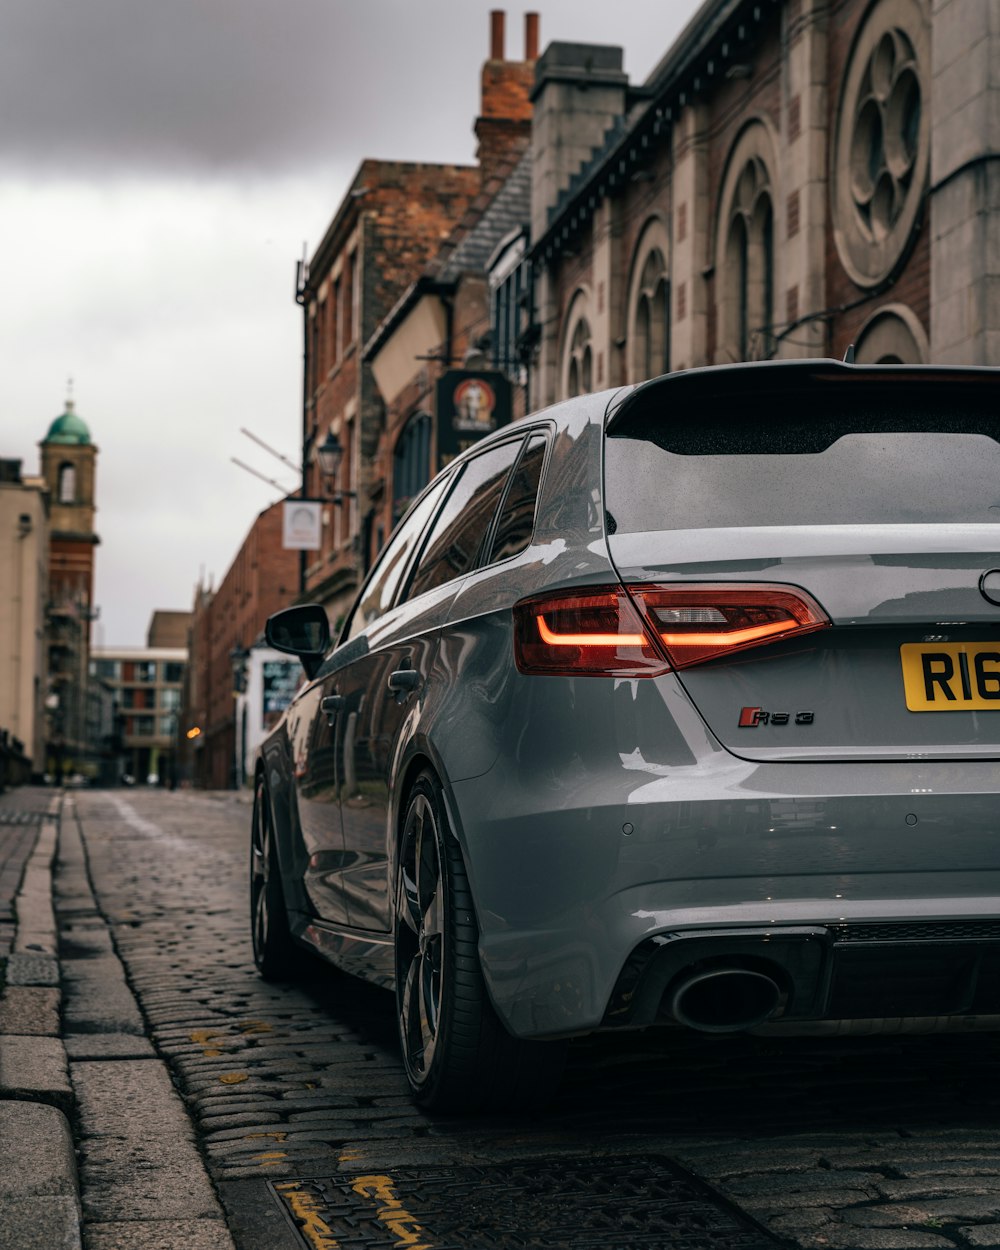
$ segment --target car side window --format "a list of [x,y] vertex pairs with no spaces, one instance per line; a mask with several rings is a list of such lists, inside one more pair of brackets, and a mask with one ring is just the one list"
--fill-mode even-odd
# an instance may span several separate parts
[[404,599],[410,599],[467,573],[474,567],[483,540],[490,528],[509,476],[522,445],[522,440],[512,440],[500,444],[466,462],[461,475],[435,522]]
[[446,477],[439,480],[402,519],[381,555],[353,610],[348,626],[341,641],[346,642],[356,637],[391,607],[399,584],[409,564],[409,559],[427,524],[440,502],[451,479]]
[[538,493],[545,453],[546,437],[539,434],[532,437],[516,468],[502,506],[487,562],[492,563],[517,555],[528,547],[532,536]]

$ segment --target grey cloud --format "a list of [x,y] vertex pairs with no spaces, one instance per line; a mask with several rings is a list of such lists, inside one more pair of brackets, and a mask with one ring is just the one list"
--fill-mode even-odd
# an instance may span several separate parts
[[[71,171],[187,169],[201,173],[302,168],[351,154],[433,160],[448,159],[459,144],[472,157],[471,127],[478,107],[478,68],[488,52],[489,0],[0,0],[0,164],[10,168]],[[651,59],[663,51],[677,23],[650,15],[650,6],[637,0],[626,17],[570,0],[543,0],[508,10],[507,56],[521,57],[523,9],[540,9],[542,42],[557,38],[611,42],[630,31],[634,46],[649,47]]]

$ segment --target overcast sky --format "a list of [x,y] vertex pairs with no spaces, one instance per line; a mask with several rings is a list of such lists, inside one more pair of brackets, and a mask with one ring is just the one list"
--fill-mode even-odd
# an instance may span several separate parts
[[[481,65],[489,49],[488,0],[168,0],[0,0],[0,456],[22,459],[25,474],[38,472],[38,443],[64,406],[70,376],[76,405],[98,446],[95,644],[143,645],[153,609],[190,609],[198,579],[218,586],[259,511],[282,493],[230,463],[234,455],[293,490],[297,476],[239,433],[243,426],[297,461],[301,410],[301,313],[292,299],[295,261],[318,243],[362,158],[473,163]],[[541,47],[554,40],[620,44],[631,81],[642,82],[698,7],[698,0],[624,0],[613,6],[578,0],[539,0]],[[507,58],[523,57],[524,8],[507,8]]]

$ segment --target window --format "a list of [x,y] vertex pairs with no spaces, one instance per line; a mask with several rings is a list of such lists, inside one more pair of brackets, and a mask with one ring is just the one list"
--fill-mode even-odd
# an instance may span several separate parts
[[415,546],[441,499],[451,479],[446,477],[438,480],[414,506],[391,536],[388,544],[374,568],[348,621],[344,636],[344,642],[355,638],[389,609]]
[[501,245],[495,264],[491,262],[490,281],[492,305],[491,330],[494,366],[514,381],[523,383],[526,373],[518,342],[526,321],[530,322],[530,302],[531,280],[530,263],[526,260],[527,238],[522,229],[514,236],[508,236],[507,246]]
[[74,503],[76,499],[76,468],[72,463],[66,462],[60,465],[58,476],[58,502],[63,503]]
[[152,737],[154,734],[154,717],[150,716],[136,716],[131,718],[130,735],[136,737]]
[[[737,147],[736,158],[727,182],[727,204],[723,215],[726,223],[720,316],[724,360],[767,359],[773,352],[774,292],[773,196],[771,179],[764,159],[753,149],[764,145],[761,126],[753,126]],[[743,151],[751,153],[743,160]]]
[[333,284],[331,306],[332,325],[331,330],[332,352],[332,364],[336,365],[340,360],[342,352],[343,328],[342,285],[339,276]]
[[344,304],[344,316],[346,332],[344,339],[345,346],[352,344],[357,336],[357,308],[358,300],[357,277],[357,251],[352,251],[349,256],[347,266],[347,277]]
[[654,249],[647,256],[643,264],[636,301],[633,361],[633,380],[639,381],[657,376],[669,370],[669,323],[670,287],[666,277],[666,266],[660,249]]
[[405,598],[412,598],[469,572],[474,566],[484,538],[490,527],[509,475],[522,444],[518,439],[500,444],[466,462],[458,481],[436,521]]
[[174,737],[176,726],[176,717],[172,714],[158,717],[158,735],[162,737]]
[[589,323],[582,317],[576,324],[571,341],[567,378],[567,394],[570,398],[592,391],[592,352],[590,343],[591,335]]
[[393,466],[393,519],[397,522],[405,512],[411,500],[416,497],[428,482],[430,474],[431,418],[426,412],[417,412],[409,418],[396,444]]
[[156,681],[156,663],[151,660],[146,662],[137,662],[135,666],[135,677],[138,681],[151,683]]
[[181,693],[179,689],[162,689],[159,693],[159,705],[162,710],[167,711],[179,708],[181,699]]
[[98,659],[95,666],[96,674],[98,677],[114,681],[120,678],[121,665],[120,661],[107,659]]
[[177,684],[181,683],[183,676],[183,664],[176,662],[165,662],[163,669],[163,680],[168,683]]
[[536,503],[546,445],[545,436],[537,435],[530,440],[513,476],[501,512],[489,555],[488,564],[509,558],[526,549],[530,542],[533,529]]

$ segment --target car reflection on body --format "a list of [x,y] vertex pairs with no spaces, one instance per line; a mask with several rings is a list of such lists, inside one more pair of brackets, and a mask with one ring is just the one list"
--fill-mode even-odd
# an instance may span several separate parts
[[796,361],[695,370],[560,404],[491,435],[442,470],[391,535],[333,646],[323,609],[303,604],[270,618],[269,643],[301,657],[309,678],[261,750],[256,770],[251,883],[255,960],[265,978],[291,975],[305,945],[348,971],[395,990],[403,1062],[416,1100],[433,1111],[528,1105],[552,1089],[567,1037],[661,1025],[706,1031],[868,1032],[1000,1025],[1000,842],[995,835],[1000,779],[1000,420],[994,371]]

